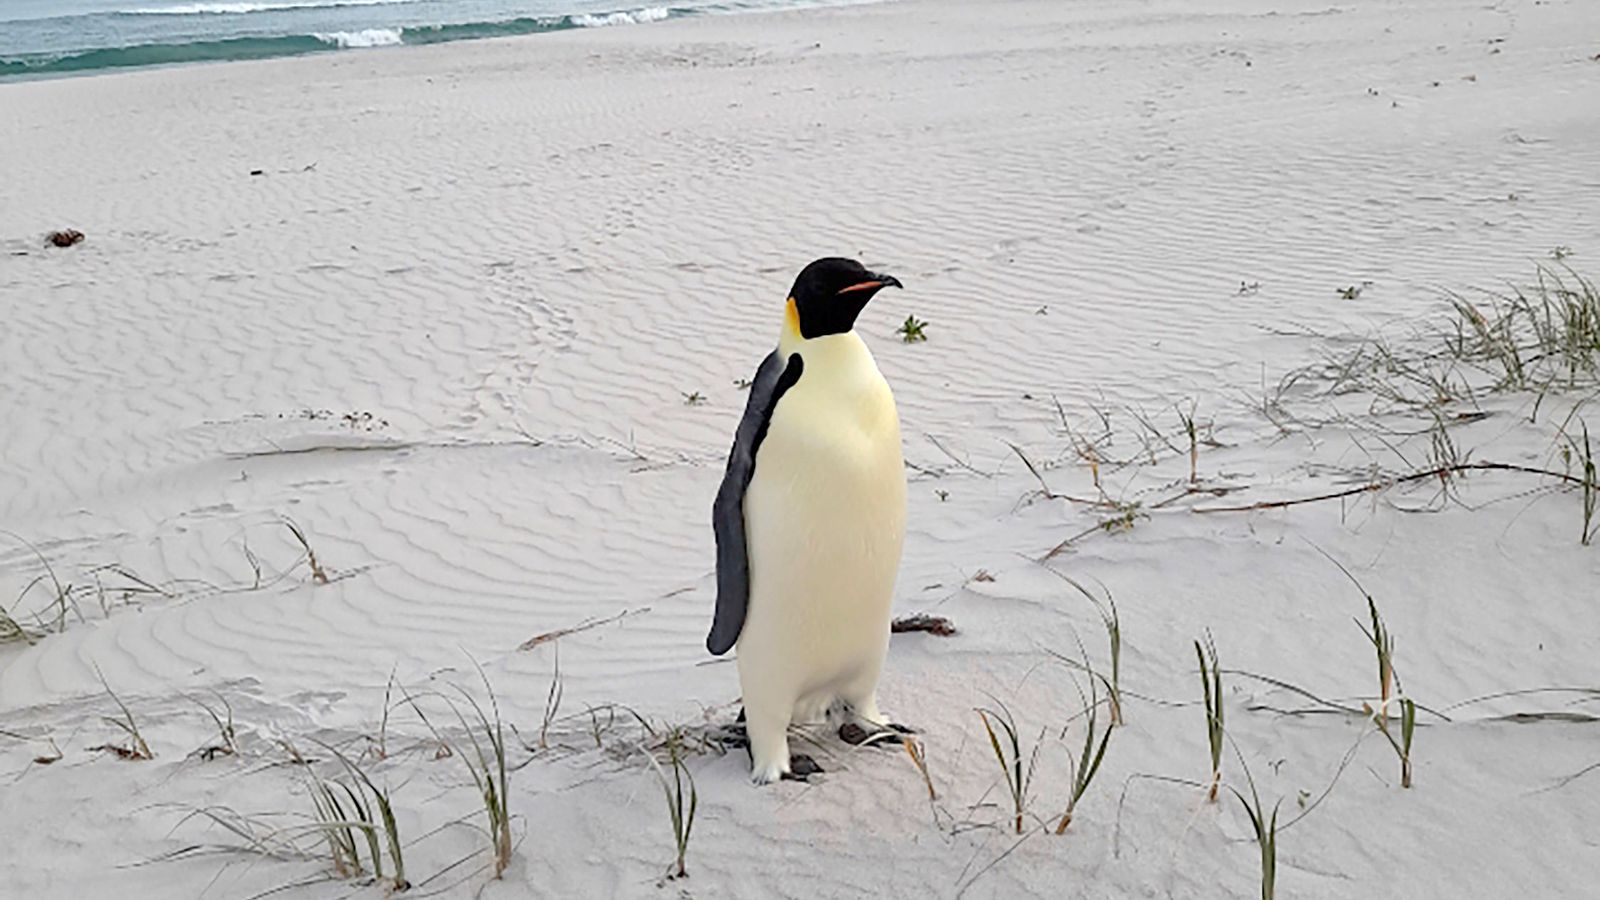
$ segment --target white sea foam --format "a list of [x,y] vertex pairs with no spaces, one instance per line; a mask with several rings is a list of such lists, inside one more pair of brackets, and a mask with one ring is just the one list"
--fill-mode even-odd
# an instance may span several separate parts
[[626,11],[603,14],[578,14],[571,16],[570,22],[581,27],[600,27],[616,25],[639,24],[664,20],[669,17],[670,11],[664,7],[649,7],[631,11]]
[[391,29],[367,29],[351,32],[314,33],[314,37],[326,43],[342,48],[360,48],[398,45],[402,43],[402,29],[393,28]]
[[258,12],[335,7],[392,5],[414,3],[422,0],[260,0],[260,2],[204,2],[155,7],[144,7],[122,11],[131,15],[203,15],[244,14]]

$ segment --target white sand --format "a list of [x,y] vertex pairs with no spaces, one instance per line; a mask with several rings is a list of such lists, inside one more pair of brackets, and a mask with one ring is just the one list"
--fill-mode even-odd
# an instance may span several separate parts
[[[555,648],[513,649],[531,636],[632,609],[646,611],[559,641],[566,723],[512,781],[516,858],[482,896],[909,896],[1256,897],[1259,859],[1238,804],[1205,805],[1195,789],[1131,777],[1208,775],[1191,640],[1211,629],[1225,663],[1341,700],[1373,695],[1376,665],[1356,624],[1365,602],[1317,547],[1345,563],[1383,605],[1408,693],[1435,710],[1491,692],[1600,683],[1600,549],[1579,547],[1580,499],[1523,476],[1480,474],[1442,512],[1419,514],[1436,489],[1263,513],[1202,516],[1190,507],[1315,494],[1356,483],[1364,466],[1426,460],[1428,440],[1334,426],[1282,436],[1253,406],[1279,377],[1331,348],[1288,329],[1396,333],[1442,308],[1440,292],[1524,278],[1558,244],[1583,271],[1600,252],[1600,5],[1579,0],[1157,3],[907,2],[0,86],[0,527],[35,544],[64,582],[92,586],[95,567],[117,563],[173,596],[83,593],[63,633],[0,648],[0,729],[1,826],[0,897],[241,897],[325,876],[326,862],[176,850],[238,840],[182,817],[192,807],[224,807],[287,825],[310,804],[277,739],[363,748],[378,728],[389,672],[414,692],[475,683],[480,660],[510,721],[535,741]],[[823,742],[818,784],[751,788],[742,752],[694,760],[701,801],[685,882],[656,885],[673,852],[661,795],[629,748],[640,728],[622,718],[594,751],[585,706],[622,703],[659,724],[732,719],[735,669],[704,654],[712,594],[709,506],[749,375],[776,335],[784,289],[806,260],[852,254],[905,280],[859,323],[898,395],[912,474],[911,524],[896,611],[950,615],[959,637],[897,636],[881,690],[884,709],[922,730],[940,801],[932,808],[907,757]],[[1280,836],[1279,887],[1284,897],[1584,897],[1600,883],[1600,773],[1550,789],[1600,756],[1593,723],[1497,719],[1517,711],[1599,714],[1593,693],[1522,695],[1422,717],[1412,791],[1380,737],[1362,742],[1322,806]],[[1204,483],[1241,491],[1148,510],[1129,532],[1088,536],[1051,564],[1109,587],[1122,608],[1128,716],[1068,834],[1014,840],[975,705],[1009,704],[1031,738],[1081,709],[1071,676],[1044,652],[1106,654],[1095,611],[1032,560],[1106,514],[1027,496],[1036,484],[1006,443],[1044,462],[1054,490],[1092,495],[1089,470],[1070,453],[1052,395],[1084,433],[1100,432],[1090,404],[1111,410],[1118,458],[1139,456],[1135,406],[1174,436],[1174,404],[1193,398],[1223,447],[1201,449]],[[427,728],[404,706],[390,716],[390,757],[369,767],[395,793],[412,881],[460,898],[485,886],[484,841],[461,760],[435,760]],[[1227,697],[1230,732],[1285,821],[1329,785],[1366,724],[1357,716],[1279,714],[1307,700],[1234,675]],[[1532,398],[1508,395],[1454,435],[1473,459],[1550,466],[1558,420],[1582,398],[1558,394],[1526,425]],[[1109,491],[1152,507],[1186,477],[1187,460],[1161,447],[1161,464],[1105,473]],[[127,763],[88,749],[115,739],[96,668],[138,715],[157,759]],[[190,695],[231,700],[244,753],[206,763],[185,756],[215,736]],[[1047,741],[1033,815],[1059,813],[1070,749]],[[3,538],[0,599],[7,607],[42,570],[29,549]],[[314,585],[280,516],[294,517],[336,580]],[[382,888],[322,881],[276,897],[380,896]],[[71,225],[89,238],[68,252],[41,249],[43,231]],[[899,344],[892,332],[908,312],[930,322],[926,344]],[[13,614],[45,606],[36,585]],[[1300,414],[1327,412],[1307,388]],[[35,765],[53,738],[65,758]]]

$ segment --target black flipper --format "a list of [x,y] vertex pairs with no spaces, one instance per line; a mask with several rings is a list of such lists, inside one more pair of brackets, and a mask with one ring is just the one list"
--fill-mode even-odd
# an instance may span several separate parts
[[717,593],[714,619],[707,640],[707,648],[714,655],[723,655],[736,643],[745,620],[749,596],[749,566],[744,510],[744,497],[755,470],[756,453],[765,437],[773,411],[782,395],[800,379],[804,361],[799,354],[791,354],[786,363],[775,350],[763,360],[753,380],[745,410],[738,426],[723,479],[713,507],[713,525],[717,550]]

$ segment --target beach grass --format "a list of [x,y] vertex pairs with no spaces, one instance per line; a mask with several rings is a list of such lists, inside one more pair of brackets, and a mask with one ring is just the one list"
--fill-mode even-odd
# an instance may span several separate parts
[[302,549],[303,556],[315,584],[324,585],[330,583],[330,578],[321,563],[305,532],[295,520],[286,516],[281,519],[283,524],[290,532]]
[[1269,813],[1265,807],[1249,769],[1241,755],[1240,760],[1241,768],[1245,773],[1250,796],[1246,797],[1243,793],[1230,785],[1229,790],[1237,799],[1249,818],[1254,838],[1259,850],[1261,870],[1260,875],[1261,900],[1273,900],[1275,894],[1278,826],[1278,816],[1281,800],[1275,803]]
[[[369,855],[376,878],[383,879],[382,857],[378,842],[380,832],[393,867],[393,874],[387,881],[393,891],[406,891],[410,886],[405,873],[404,844],[401,839],[388,787],[380,788],[365,770],[334,747],[323,745],[337,758],[356,785],[354,789],[341,783],[367,841]],[[327,799],[334,799],[331,791],[327,791]]]
[[902,338],[902,342],[907,343],[925,342],[927,338],[926,329],[928,322],[919,319],[912,315],[908,315],[904,322],[898,327],[895,333]]
[[1111,728],[1124,725],[1123,697],[1120,677],[1123,641],[1119,612],[1113,594],[1102,584],[1099,597],[1079,580],[1047,566],[1047,570],[1064,581],[1091,603],[1100,617],[1107,637],[1110,677],[1101,676],[1084,660],[1074,659],[1052,650],[1046,650],[1052,657],[1068,666],[1085,672],[1106,686],[1108,693],[1106,700]]
[[1208,632],[1203,644],[1198,639],[1194,642],[1199,668],[1205,711],[1208,742],[1212,772],[1207,793],[1207,800],[1215,803],[1221,783],[1221,761],[1225,734],[1222,680],[1222,673],[1214,640]]
[[219,706],[215,707],[196,697],[188,698],[203,710],[211,720],[218,733],[217,743],[200,748],[194,753],[207,761],[218,756],[233,756],[238,752],[232,706],[222,694],[216,693]]
[[[1069,792],[1065,808],[1058,820],[1055,830],[1056,835],[1062,835],[1071,824],[1077,806],[1093,781],[1104,759],[1113,729],[1108,726],[1102,731],[1099,726],[1098,711],[1101,701],[1095,686],[1097,681],[1105,683],[1109,691],[1110,683],[1091,670],[1088,675],[1090,690],[1082,717],[1083,726],[1083,743],[1075,761],[1069,753]],[[1061,735],[1065,739],[1067,727]]]
[[127,741],[126,745],[106,744],[94,749],[104,749],[123,759],[145,761],[153,759],[154,755],[140,730],[138,723],[131,710],[111,688],[105,677],[96,665],[95,670],[106,692],[117,706],[119,711],[119,716],[103,716],[102,721],[119,729],[124,735]]
[[463,689],[456,687],[472,710],[473,719],[470,723],[455,702],[450,704],[469,740],[471,753],[460,753],[470,772],[478,791],[483,807],[491,844],[493,877],[499,878],[510,864],[512,845],[509,805],[509,782],[505,736],[497,698],[482,668],[478,667],[491,710],[487,713],[477,699]]
[[646,752],[646,758],[664,794],[674,838],[676,854],[674,866],[669,872],[668,878],[688,878],[685,862],[698,809],[698,794],[693,776],[685,764],[682,731],[674,729],[666,738],[665,748],[671,772],[670,780],[665,768],[653,753]]
[[1560,451],[1569,469],[1575,464],[1580,470],[1582,522],[1580,542],[1583,546],[1589,546],[1600,529],[1595,523],[1597,509],[1600,505],[1600,475],[1597,470],[1593,448],[1586,421],[1580,421],[1581,431],[1581,441],[1563,431],[1565,442]]
[[459,756],[469,770],[485,818],[484,832],[490,843],[492,877],[499,879],[510,864],[513,848],[509,807],[509,772],[505,729],[496,694],[483,668],[474,659],[474,664],[485,692],[488,708],[460,685],[451,685],[461,700],[442,694],[434,695],[444,702],[460,726],[465,742],[458,744],[445,737],[426,714],[417,699],[402,688],[402,695],[437,741],[436,759]]
[[927,761],[926,748],[920,740],[912,736],[901,736],[902,744],[911,761],[922,777],[928,794],[929,802],[938,800],[938,794],[932,781]]
[[[1015,833],[1021,835],[1024,829],[1024,815],[1031,795],[1040,747],[1039,743],[1035,743],[1025,764],[1019,732],[1013,715],[1004,703],[994,699],[995,708],[976,709],[984,726],[996,763],[1000,770],[1011,800]],[[994,728],[997,724],[1005,736],[1004,744]]]

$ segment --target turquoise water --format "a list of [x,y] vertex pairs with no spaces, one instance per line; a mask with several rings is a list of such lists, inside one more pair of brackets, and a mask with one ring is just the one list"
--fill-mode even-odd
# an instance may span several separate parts
[[0,0],[0,78],[71,73],[110,68],[216,60],[237,60],[605,26],[643,24],[686,15],[811,5],[807,0],[678,0],[669,4],[626,5],[629,0]]

